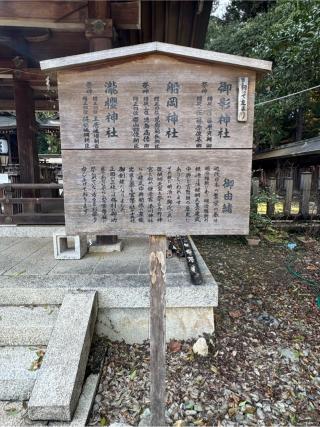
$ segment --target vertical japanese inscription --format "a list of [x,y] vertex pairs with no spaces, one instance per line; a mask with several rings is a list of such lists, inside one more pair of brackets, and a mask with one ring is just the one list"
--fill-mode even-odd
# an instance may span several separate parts
[[167,128],[166,135],[168,139],[173,139],[178,138],[179,133],[177,129],[179,117],[178,116],[178,110],[179,100],[178,95],[180,92],[180,84],[177,82],[168,81],[166,90],[168,95],[167,102],[168,113],[167,114],[167,123],[168,127]]
[[222,213],[227,214],[232,214],[233,210],[233,202],[232,204],[233,196],[232,190],[233,188],[235,183],[233,179],[227,178],[224,179],[223,187],[225,192],[224,195],[224,202],[222,208]]
[[161,131],[160,120],[160,98],[159,96],[155,96],[154,99],[154,146],[156,149],[160,148]]
[[107,190],[106,183],[107,179],[106,178],[106,170],[104,166],[102,166],[101,169],[101,218],[103,222],[106,222],[107,218]]
[[218,136],[221,140],[221,138],[230,138],[230,132],[228,126],[230,122],[231,118],[229,113],[231,105],[231,97],[230,97],[232,89],[232,84],[225,81],[221,81],[218,87],[218,92],[220,96],[219,99],[218,105],[220,108],[220,116],[218,120],[220,127],[218,131]]
[[152,166],[148,166],[150,167],[147,167],[147,185],[148,183],[147,190],[147,203],[148,201],[147,210],[148,222],[151,223],[154,221],[154,181],[153,172],[154,168]]
[[137,96],[133,96],[132,101],[132,136],[133,148],[137,149],[138,147],[139,149],[140,137],[140,133],[139,112],[139,97]]
[[94,166],[91,166],[91,201],[92,207],[91,211],[92,219],[94,223],[97,222],[98,216],[97,196],[97,181],[96,166],[92,165]]
[[105,90],[106,98],[105,102],[106,114],[105,118],[107,125],[106,132],[106,136],[108,140],[115,141],[115,138],[119,137],[117,129],[117,124],[119,117],[117,110],[118,108],[118,84],[114,81],[105,81]]
[[90,145],[90,140],[89,119],[89,111],[88,98],[87,94],[82,96],[82,111],[83,115],[82,120],[82,127],[83,137],[84,147],[85,149],[89,149]]
[[111,212],[110,214],[111,222],[116,223],[117,221],[117,206],[116,187],[116,183],[115,178],[116,180],[116,173],[115,169],[112,165],[110,168],[110,208]]
[[238,84],[238,120],[239,122],[243,122],[247,121],[247,114],[248,92],[248,87],[249,81],[248,77],[239,77]]
[[148,81],[144,81],[142,85],[143,99],[143,115],[144,113],[143,120],[143,138],[144,148],[150,148],[150,109],[149,98],[150,86]]

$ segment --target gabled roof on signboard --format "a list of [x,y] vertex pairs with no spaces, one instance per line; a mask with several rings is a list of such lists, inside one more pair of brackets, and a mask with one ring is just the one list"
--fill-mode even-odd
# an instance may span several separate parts
[[272,62],[251,58],[210,51],[159,42],[152,42],[150,43],[140,44],[131,46],[93,52],[53,59],[41,61],[40,64],[42,70],[56,70],[72,68],[85,65],[93,65],[102,62],[111,61],[117,59],[133,57],[132,56],[149,54],[157,52],[173,56],[204,61],[213,63],[229,65],[255,70],[259,72],[266,72],[271,70],[272,66]]

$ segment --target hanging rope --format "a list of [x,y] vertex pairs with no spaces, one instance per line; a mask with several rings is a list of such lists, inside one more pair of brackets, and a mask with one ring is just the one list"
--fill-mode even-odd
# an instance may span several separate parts
[[274,102],[280,100],[288,98],[305,92],[310,91],[315,89],[320,88],[320,85],[316,85],[318,86],[311,87],[300,91],[283,96],[269,100],[263,102],[257,103],[256,102],[255,106],[259,106]]

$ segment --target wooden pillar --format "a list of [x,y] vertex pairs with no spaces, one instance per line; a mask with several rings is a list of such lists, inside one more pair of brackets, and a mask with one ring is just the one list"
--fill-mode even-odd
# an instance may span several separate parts
[[293,192],[293,178],[291,177],[285,177],[284,181],[285,191],[285,197],[284,212],[286,216],[290,216],[291,212],[291,208]]
[[90,46],[90,51],[95,51],[108,49],[112,49],[112,22],[110,14],[110,0],[99,0],[95,1],[88,1],[88,18],[86,25],[86,36],[89,40]]
[[259,178],[255,177],[253,177],[252,180],[252,195],[253,197],[257,197],[259,194]]
[[35,183],[39,181],[39,169],[37,148],[36,135],[35,106],[34,106],[33,91],[28,82],[26,81],[14,78],[14,95],[16,111],[17,133],[18,152],[20,168],[20,183]]
[[[269,192],[270,196],[274,196],[276,193],[276,186],[277,182],[275,177],[270,177],[269,180]],[[271,202],[268,202],[267,209],[267,214],[269,217],[273,215],[274,213],[274,204],[271,200]]]
[[318,165],[318,171],[317,188],[317,215],[319,218],[320,212],[320,168]]
[[[110,11],[110,1],[107,0],[88,1],[88,19],[86,23],[86,36],[89,40],[91,52],[108,49],[112,49],[112,23]],[[96,244],[101,245],[105,245],[117,243],[118,239],[117,235],[96,235]]]
[[166,404],[165,389],[166,365],[165,367],[166,353],[166,339],[165,312],[166,306],[165,297],[166,275],[166,255],[167,245],[166,236],[150,236],[150,278],[151,282],[150,291],[150,379],[151,383],[150,396],[151,418],[151,426],[165,426],[165,408]]
[[301,208],[301,212],[304,218],[309,216],[309,209],[310,193],[311,189],[312,173],[310,172],[303,172],[302,171],[301,176],[300,186],[302,194]]

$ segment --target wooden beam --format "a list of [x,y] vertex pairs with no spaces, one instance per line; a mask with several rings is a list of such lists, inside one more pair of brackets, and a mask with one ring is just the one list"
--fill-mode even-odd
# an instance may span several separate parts
[[[117,29],[141,29],[141,7],[140,0],[111,2],[108,14],[101,13],[105,6],[106,0],[82,2],[77,1],[73,2],[69,1],[0,1],[0,26],[12,27],[47,28],[53,29],[59,31],[68,31],[81,32],[85,30],[85,18],[98,18],[105,14],[104,18],[113,17],[114,25]],[[89,8],[83,9],[87,3]],[[97,3],[97,5],[92,4]]]
[[68,16],[69,18],[83,7],[87,6],[88,1],[71,1],[61,0],[57,1],[51,0],[52,1],[44,0],[0,0],[0,16],[3,18],[20,18],[24,19],[26,18],[38,20],[43,20],[60,21]]
[[[35,111],[59,111],[59,105],[58,100],[49,100],[35,99],[34,101],[35,107]],[[14,111],[16,110],[15,103],[13,99],[0,99],[0,112],[10,111]]]
[[126,30],[135,29],[141,29],[141,0],[137,0],[135,1],[127,1],[111,2],[111,15],[114,25],[118,29],[128,29]]
[[81,32],[85,30],[85,22],[57,22],[52,20],[48,20],[29,18],[15,18],[17,17],[10,18],[6,18],[0,17],[0,26],[9,27],[15,27],[38,28],[48,28],[53,29],[59,31],[68,31]]

